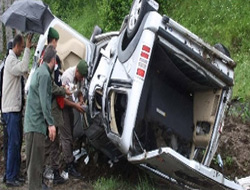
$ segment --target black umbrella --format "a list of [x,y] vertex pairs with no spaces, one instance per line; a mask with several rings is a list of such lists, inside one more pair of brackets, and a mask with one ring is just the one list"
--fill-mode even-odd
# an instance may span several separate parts
[[0,17],[5,26],[8,26],[19,30],[23,32],[33,32],[43,34],[46,30],[48,26],[54,18],[54,17],[46,4],[45,5],[42,1],[28,0],[18,0],[13,3],[4,13],[4,14]]

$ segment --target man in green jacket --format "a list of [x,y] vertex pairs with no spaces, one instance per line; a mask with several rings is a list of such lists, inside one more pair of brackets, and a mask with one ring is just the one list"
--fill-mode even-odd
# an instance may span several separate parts
[[45,139],[48,130],[49,140],[54,141],[56,134],[56,129],[54,125],[54,121],[51,115],[52,87],[51,74],[54,68],[56,61],[56,51],[53,46],[48,46],[45,51],[44,59],[44,63],[36,70],[31,80],[29,92],[27,100],[25,116],[24,123],[24,129],[26,144],[26,162],[27,172],[28,176],[29,190],[42,190],[42,175],[44,160]]

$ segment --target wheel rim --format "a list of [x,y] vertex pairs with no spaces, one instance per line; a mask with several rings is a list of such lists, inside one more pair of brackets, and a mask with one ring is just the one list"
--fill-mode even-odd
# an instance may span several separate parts
[[138,21],[139,16],[141,11],[142,1],[143,0],[136,0],[133,5],[132,9],[131,10],[129,19],[128,28],[129,32],[131,32],[134,28],[136,25],[136,24]]

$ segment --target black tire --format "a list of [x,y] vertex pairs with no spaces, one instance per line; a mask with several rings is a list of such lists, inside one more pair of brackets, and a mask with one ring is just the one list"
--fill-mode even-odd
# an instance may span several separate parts
[[[128,39],[132,39],[136,33],[145,14],[149,11],[148,7],[147,0],[134,0],[132,6],[130,10],[130,12],[128,20],[127,29],[127,35]],[[140,7],[138,8],[134,7],[137,6],[139,3],[141,3]],[[135,14],[139,16],[136,18],[135,19]]]

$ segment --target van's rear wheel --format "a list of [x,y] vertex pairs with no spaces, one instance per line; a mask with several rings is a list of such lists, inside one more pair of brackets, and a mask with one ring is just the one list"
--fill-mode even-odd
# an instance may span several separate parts
[[127,37],[130,39],[134,36],[137,31],[142,20],[144,16],[147,11],[146,7],[147,3],[147,0],[134,0],[130,11],[128,23],[127,30]]
[[159,7],[159,5],[156,1],[152,0],[134,0],[131,8],[128,20],[127,29],[127,37],[130,41],[133,38],[137,31],[142,21],[145,14],[150,11],[158,11]]

